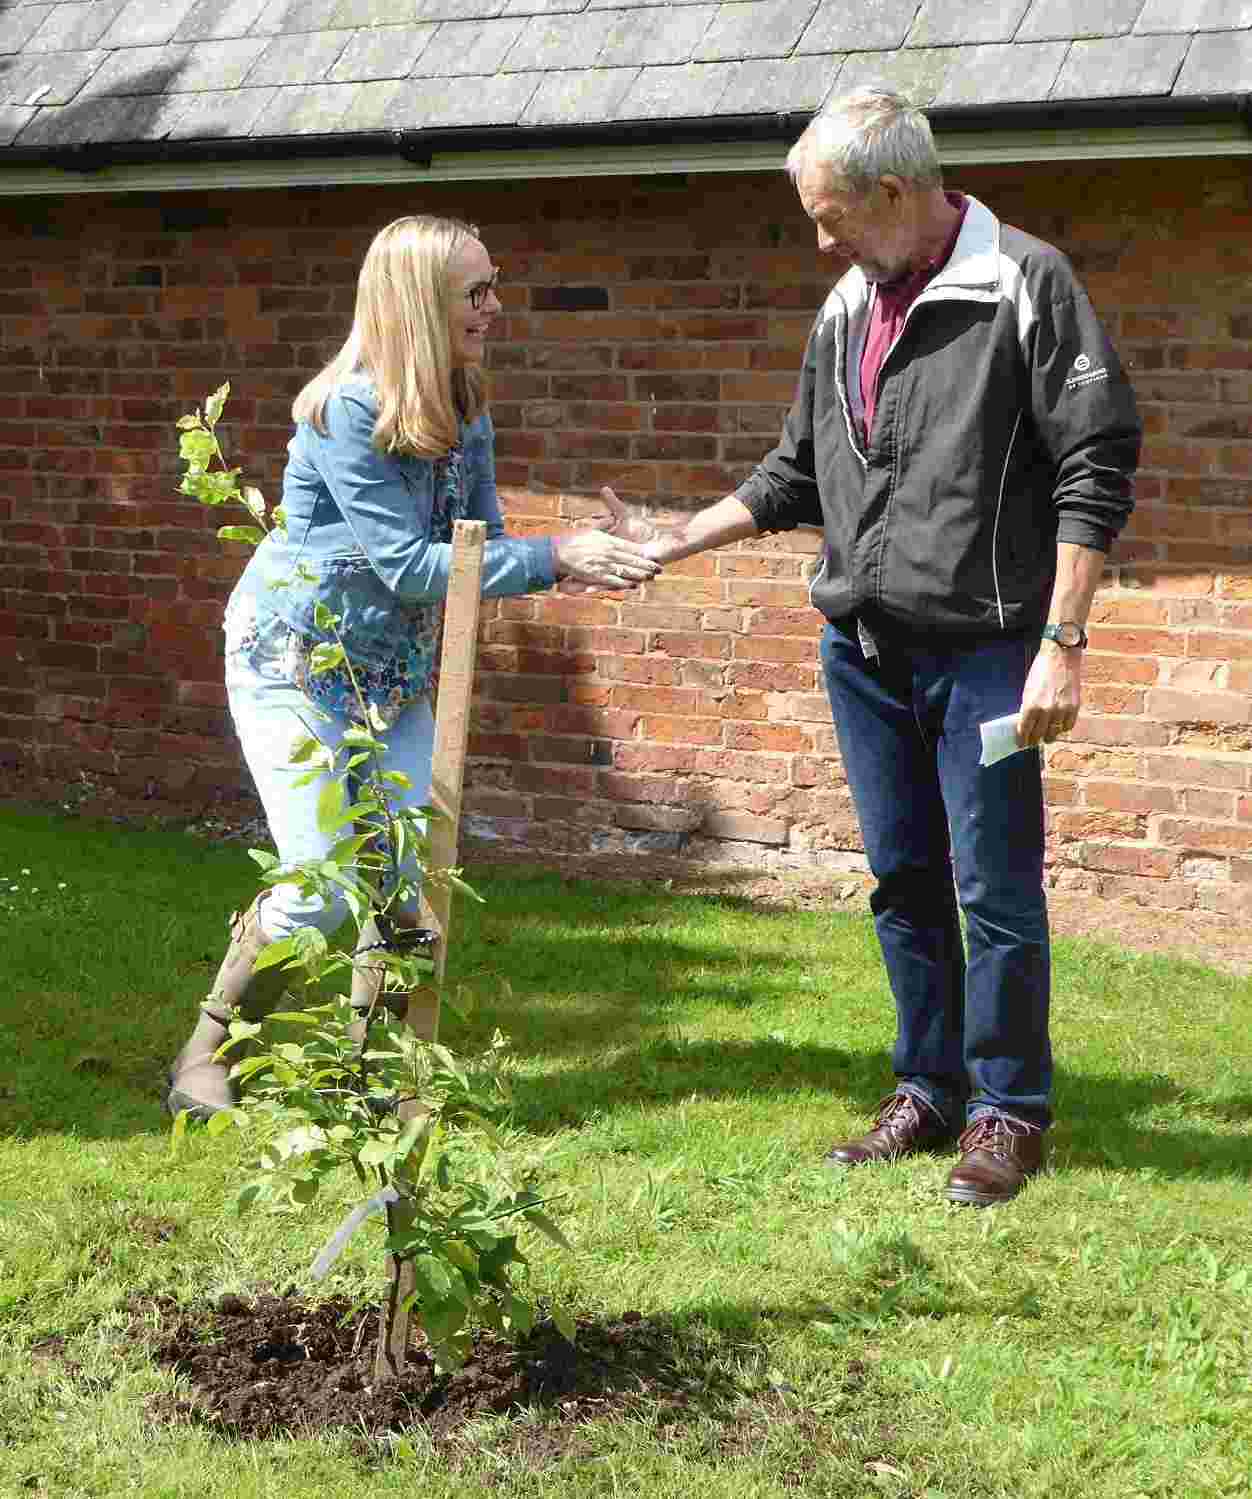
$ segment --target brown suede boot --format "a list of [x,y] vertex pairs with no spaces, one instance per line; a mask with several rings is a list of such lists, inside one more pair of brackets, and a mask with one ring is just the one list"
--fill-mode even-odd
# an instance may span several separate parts
[[438,1016],[438,1002],[433,986],[410,990],[381,993],[387,970],[385,964],[368,962],[368,953],[389,946],[394,950],[412,942],[428,955],[432,954],[437,935],[420,927],[417,915],[398,913],[388,920],[394,929],[390,945],[384,938],[375,917],[370,917],[362,927],[357,944],[350,1003],[357,1016],[349,1028],[349,1037],[356,1046],[361,1047],[365,1040],[368,1013],[373,1009],[376,1014],[383,1005],[393,1017],[407,1020],[408,1027],[423,1040],[435,1040]]
[[[231,1061],[214,1061],[214,1054],[227,1038],[231,1018],[258,1020],[274,1008],[287,985],[289,976],[279,967],[253,973],[254,962],[271,941],[260,928],[259,909],[268,892],[263,892],[242,915],[236,911],[231,918],[231,941],[194,1030],[171,1065],[166,1107],[173,1116],[184,1111],[200,1121],[237,1103],[238,1093],[229,1076]],[[244,1054],[237,1048],[234,1061]]]

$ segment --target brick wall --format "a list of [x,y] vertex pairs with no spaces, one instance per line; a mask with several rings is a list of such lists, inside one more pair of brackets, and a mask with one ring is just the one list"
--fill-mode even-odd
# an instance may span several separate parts
[[[220,682],[220,610],[241,558],[222,553],[211,516],[178,496],[173,420],[228,376],[230,449],[264,488],[277,490],[292,396],[347,330],[357,262],[374,229],[403,211],[449,211],[475,220],[508,279],[492,351],[500,478],[513,528],[544,532],[590,512],[600,484],[677,510],[730,489],[777,435],[809,324],[831,275],[782,175],[373,189],[4,200],[0,220],[6,277],[0,296],[0,528],[0,753],[67,777],[79,771],[196,798],[245,783],[230,737]],[[1148,431],[1135,520],[1114,555],[1092,619],[1086,711],[1070,741],[1048,752],[1054,881],[1166,907],[1252,912],[1252,349],[1252,209],[1242,162],[969,169],[952,177],[1009,219],[1062,245],[1075,260],[1134,373]],[[817,618],[808,607],[805,576],[817,538],[794,532],[687,561],[636,595],[526,598],[486,606],[468,804],[476,830],[566,849],[676,850],[769,864],[864,868],[816,666]]]

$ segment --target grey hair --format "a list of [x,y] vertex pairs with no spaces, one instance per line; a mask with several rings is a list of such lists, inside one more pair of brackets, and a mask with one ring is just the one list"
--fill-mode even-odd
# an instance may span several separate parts
[[885,90],[866,88],[832,99],[813,119],[787,155],[786,167],[793,180],[812,163],[846,179],[857,194],[867,192],[885,175],[894,175],[921,188],[941,186],[943,175],[929,124],[924,114],[907,97]]

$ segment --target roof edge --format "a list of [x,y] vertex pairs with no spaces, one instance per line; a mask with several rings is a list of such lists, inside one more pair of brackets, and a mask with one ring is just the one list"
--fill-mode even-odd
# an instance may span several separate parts
[[[328,184],[353,179],[343,176],[361,163],[379,162],[365,180],[549,177],[777,169],[781,150],[792,142],[813,116],[807,111],[710,119],[602,123],[592,126],[492,127],[237,139],[111,143],[0,149],[0,194],[111,191],[280,185],[290,165],[289,185],[318,182],[318,163],[340,163],[324,177]],[[1010,105],[927,110],[945,164],[1252,154],[1252,95],[1175,98],[1081,101],[1059,105]],[[206,182],[195,169],[210,164],[225,175]],[[592,165],[581,156],[592,149],[605,153]]]

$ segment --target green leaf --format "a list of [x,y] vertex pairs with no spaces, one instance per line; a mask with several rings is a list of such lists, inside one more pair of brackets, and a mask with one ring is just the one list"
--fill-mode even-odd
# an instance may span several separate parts
[[535,1209],[531,1209],[523,1213],[524,1218],[554,1243],[560,1247],[572,1252],[573,1246],[556,1224],[545,1214]]
[[268,1195],[268,1183],[254,1181],[246,1184],[237,1194],[236,1203],[237,1212],[241,1213],[253,1206],[264,1197]]
[[422,1296],[423,1303],[441,1304],[448,1301],[452,1291],[452,1279],[445,1265],[433,1255],[425,1254],[415,1257],[412,1263],[413,1275]]
[[244,1118],[240,1110],[233,1109],[223,1109],[211,1115],[206,1124],[206,1133],[211,1137],[219,1136],[234,1125],[244,1125]]
[[265,947],[255,961],[253,967],[254,973],[287,963],[296,953],[296,944],[292,937],[276,940]]
[[177,1153],[186,1139],[189,1116],[187,1110],[181,1110],[175,1115],[170,1139],[171,1153]]
[[258,545],[264,538],[265,532],[256,527],[233,525],[219,527],[216,533],[218,540],[242,542]]
[[290,1195],[293,1202],[301,1206],[308,1205],[314,1201],[318,1193],[320,1183],[317,1177],[307,1177],[298,1179],[291,1184]]
[[205,470],[211,461],[218,453],[218,445],[212,433],[200,428],[183,430],[179,440],[180,457],[193,469]]
[[175,425],[181,431],[200,429],[204,426],[199,411],[191,414],[186,414],[179,418]]
[[207,399],[204,410],[205,420],[210,427],[215,426],[220,419],[225,404],[230,392],[230,384],[227,382],[222,385]]
[[266,503],[262,492],[254,486],[246,486],[242,492],[243,504],[256,519],[264,521],[266,512]]
[[533,1304],[515,1293],[511,1292],[505,1296],[505,1313],[516,1336],[524,1337],[534,1328],[535,1310]]
[[384,1139],[374,1139],[367,1142],[357,1153],[357,1159],[365,1166],[380,1166],[389,1164],[396,1154],[396,1137],[392,1135]]
[[309,657],[309,669],[315,674],[322,674],[342,665],[347,657],[343,646],[337,643],[322,643],[313,647]]
[[343,743],[358,746],[364,746],[383,753],[386,749],[385,742],[378,740],[365,729],[357,725],[346,729],[341,739]]
[[268,850],[250,848],[247,852],[249,856],[259,865],[262,870],[267,872],[277,867],[279,863],[278,858]]
[[485,898],[482,896],[460,877],[452,871],[446,871],[446,878],[451,886],[476,902],[482,904],[486,904]]
[[388,770],[380,772],[380,779],[389,784],[395,785],[403,789],[410,789],[413,783],[410,777],[405,773],[401,771]]
[[576,1326],[575,1319],[566,1308],[553,1304],[550,1309],[551,1318],[558,1331],[565,1340],[572,1345],[575,1341],[576,1335]]
[[317,815],[317,824],[320,831],[327,836],[332,835],[337,829],[343,814],[346,798],[343,782],[339,778],[329,777],[326,781],[318,800]]
[[295,742],[289,752],[288,757],[288,763],[297,764],[306,762],[323,747],[320,740],[312,734]]
[[340,622],[340,616],[334,613],[323,603],[317,602],[314,609],[314,621],[318,629],[329,633]]

